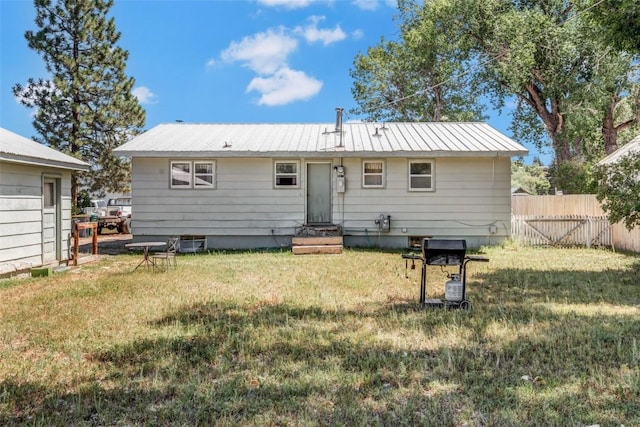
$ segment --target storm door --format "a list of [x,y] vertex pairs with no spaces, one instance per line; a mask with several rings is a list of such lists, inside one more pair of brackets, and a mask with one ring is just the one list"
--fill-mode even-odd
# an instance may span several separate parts
[[331,163],[307,163],[307,177],[306,181],[307,195],[307,224],[330,224],[332,220],[331,215]]

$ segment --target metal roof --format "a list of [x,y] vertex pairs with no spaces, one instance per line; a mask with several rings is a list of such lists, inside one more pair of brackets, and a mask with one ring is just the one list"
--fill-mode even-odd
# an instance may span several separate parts
[[600,165],[606,165],[616,163],[621,160],[624,156],[640,152],[640,135],[634,138],[629,142],[604,158],[597,163]]
[[0,127],[0,161],[54,167],[65,169],[78,170],[89,170],[89,164],[51,148]]
[[132,157],[289,157],[293,156],[306,157],[407,157],[496,156],[509,157],[529,154],[526,148],[484,123],[475,122],[463,123],[442,122],[368,123],[343,123],[342,132],[335,132],[335,124],[200,124],[178,123],[161,124],[141,134],[114,150],[114,154]]

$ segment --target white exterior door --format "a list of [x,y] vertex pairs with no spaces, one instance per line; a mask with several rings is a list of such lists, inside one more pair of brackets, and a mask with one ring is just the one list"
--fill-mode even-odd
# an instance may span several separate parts
[[332,222],[331,213],[331,163],[307,163],[307,177],[306,181],[307,195],[307,224],[329,224]]
[[43,264],[47,264],[55,262],[58,258],[60,243],[58,236],[59,235],[58,216],[58,195],[56,178],[44,178],[43,183],[43,203],[42,226],[42,260]]

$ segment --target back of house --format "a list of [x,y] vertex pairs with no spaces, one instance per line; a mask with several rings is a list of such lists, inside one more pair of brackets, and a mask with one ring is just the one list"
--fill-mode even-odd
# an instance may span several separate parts
[[347,246],[408,248],[428,237],[466,239],[470,247],[497,244],[510,235],[510,157],[528,154],[526,148],[483,123],[340,123],[335,126],[327,124],[162,124],[136,137],[117,149],[115,153],[132,158],[132,199],[135,206],[134,239],[164,239],[170,236],[180,236],[182,250],[269,248],[291,246],[294,236],[340,234]]

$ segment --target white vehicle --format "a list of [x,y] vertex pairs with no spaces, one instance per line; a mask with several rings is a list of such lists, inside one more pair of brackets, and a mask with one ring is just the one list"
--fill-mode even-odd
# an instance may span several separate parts
[[90,215],[95,214],[102,217],[107,216],[107,203],[103,200],[91,200],[91,206],[83,208],[83,212]]
[[100,235],[105,227],[111,230],[115,229],[120,233],[129,232],[130,215],[130,198],[128,207],[129,212],[125,213],[119,205],[109,205],[106,201],[99,199],[95,200],[91,200],[91,206],[83,208],[83,212],[88,215],[95,216],[97,219],[97,234]]
[[132,199],[129,197],[122,197],[120,198],[109,199],[107,206],[107,210],[110,215],[114,215],[124,217],[131,217],[132,209]]

